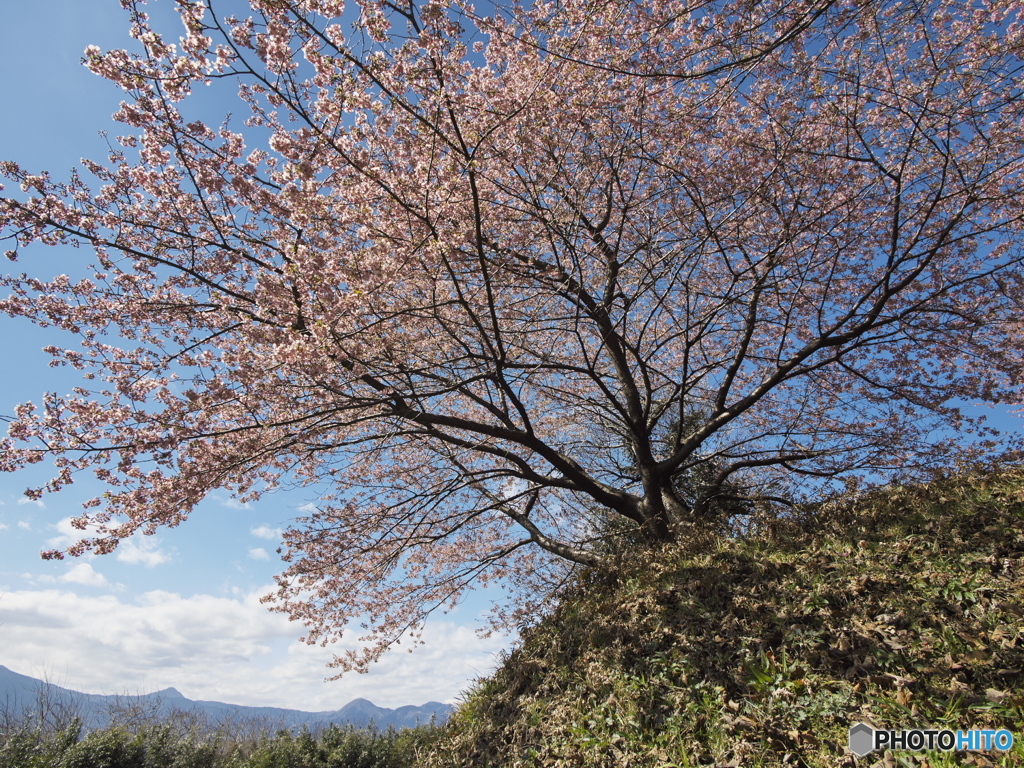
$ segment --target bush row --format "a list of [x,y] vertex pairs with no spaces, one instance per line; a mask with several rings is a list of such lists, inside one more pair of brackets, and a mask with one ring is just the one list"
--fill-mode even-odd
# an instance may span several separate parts
[[49,732],[23,727],[0,735],[0,768],[412,768],[421,746],[431,738],[434,726],[424,726],[414,729],[375,731],[332,726],[316,733],[283,731],[242,742],[228,735],[191,730],[184,732],[168,724],[147,725],[136,730],[120,726],[85,733],[77,721],[61,729]]

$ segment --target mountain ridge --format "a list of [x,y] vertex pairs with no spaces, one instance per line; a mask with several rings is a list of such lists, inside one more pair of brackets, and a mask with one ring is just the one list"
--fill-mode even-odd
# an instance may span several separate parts
[[177,714],[199,717],[215,724],[249,721],[278,729],[308,728],[314,730],[334,724],[359,728],[373,727],[378,729],[414,727],[431,721],[444,722],[453,709],[451,705],[433,701],[418,706],[407,705],[393,709],[378,706],[364,698],[356,698],[338,709],[311,712],[277,707],[237,705],[221,702],[189,699],[172,686],[152,693],[133,695],[112,695],[83,693],[19,673],[0,664],[0,712],[6,720],[12,717],[36,721],[50,720],[68,721],[77,715],[88,730],[108,726],[116,713],[133,708],[144,716],[164,718]]

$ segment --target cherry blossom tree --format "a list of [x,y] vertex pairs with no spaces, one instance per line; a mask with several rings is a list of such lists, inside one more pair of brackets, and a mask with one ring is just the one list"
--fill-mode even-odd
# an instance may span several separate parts
[[[85,245],[88,278],[7,276],[3,311],[78,334],[74,347],[49,347],[55,363],[83,371],[83,388],[17,409],[0,460],[4,471],[51,458],[56,476],[29,495],[57,491],[88,471],[110,486],[77,520],[85,538],[66,553],[109,552],[125,537],[180,524],[208,493],[224,488],[243,502],[295,483],[316,494],[316,508],[287,532],[275,606],[308,625],[309,642],[334,642],[352,619],[365,622],[367,646],[336,658],[339,669],[361,669],[476,583],[497,583],[510,591],[505,621],[538,610],[562,564],[603,568],[624,548],[691,540],[767,503],[778,509],[858,483],[913,477],[963,460],[1013,456],[1015,441],[986,427],[966,405],[1020,403],[1024,358],[1022,252],[1024,212],[1024,4],[1016,0],[564,0],[478,10],[458,1],[250,0],[251,10],[221,9],[217,0],[176,0],[185,35],[154,29],[140,0],[123,0],[140,52],[87,50],[85,64],[128,94],[115,118],[127,128],[108,158],[61,183],[7,161],[1,171],[14,186],[0,205],[9,259],[31,262],[30,243]],[[246,120],[210,124],[188,97],[203,82],[234,83]]]

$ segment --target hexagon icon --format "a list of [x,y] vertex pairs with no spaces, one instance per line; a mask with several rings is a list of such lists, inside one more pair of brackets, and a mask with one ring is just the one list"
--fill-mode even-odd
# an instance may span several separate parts
[[849,749],[854,755],[863,756],[873,751],[873,728],[862,722],[856,724],[849,729]]

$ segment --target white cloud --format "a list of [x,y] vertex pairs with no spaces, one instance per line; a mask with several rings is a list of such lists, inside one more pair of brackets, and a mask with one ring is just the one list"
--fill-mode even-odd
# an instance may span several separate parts
[[[120,541],[115,551],[117,560],[128,565],[142,565],[150,568],[172,561],[172,553],[162,550],[157,536],[137,536]],[[58,535],[47,540],[47,545],[55,549],[65,549],[84,538],[96,534],[96,530],[92,526],[80,531],[72,523],[73,518],[65,517],[52,526],[58,531]]]
[[254,596],[239,600],[204,595],[185,597],[165,591],[146,592],[130,603],[109,595],[92,597],[59,590],[7,592],[0,601],[0,623],[3,627],[5,654],[11,653],[12,662],[19,658],[30,665],[61,663],[82,678],[78,684],[91,690],[143,686],[154,670],[169,669],[170,685],[190,679],[193,684],[220,667],[269,654],[269,642],[295,632],[284,617],[268,613]]
[[250,548],[248,551],[248,555],[251,559],[264,561],[268,561],[270,557],[266,550],[262,548]]
[[265,524],[251,529],[250,533],[255,537],[270,540],[279,541],[282,536],[282,531],[278,528],[273,528]]
[[45,509],[46,507],[45,503],[39,499],[33,499],[23,496],[17,500],[17,505],[32,504],[36,505],[39,509]]
[[248,510],[252,508],[248,502],[243,503],[234,498],[229,498],[220,502],[222,505],[231,509],[242,510]]
[[171,561],[171,555],[161,550],[159,542],[152,536],[141,538],[137,536],[122,541],[118,546],[116,553],[117,560],[130,565],[141,565],[151,568]]
[[9,529],[8,528],[8,525],[4,523],[0,522],[0,531]]
[[81,562],[71,567],[66,573],[59,576],[57,580],[63,583],[70,583],[88,586],[112,586],[105,576],[95,570],[90,563],[85,562]]
[[31,530],[31,523],[28,521],[18,521],[17,525],[19,529],[27,530]]
[[[337,709],[356,697],[364,697],[381,706],[394,707],[433,700],[452,701],[477,677],[492,669],[496,652],[507,645],[506,638],[477,638],[472,628],[441,620],[429,623],[424,636],[428,645],[406,654],[404,644],[390,653],[366,675],[350,675],[338,682],[324,683],[332,650],[296,642],[303,628],[261,605],[258,597],[270,588],[235,597],[219,597],[203,594],[186,596],[164,591],[150,591],[132,600],[109,594],[85,596],[58,589],[6,592],[0,601],[5,666],[28,675],[41,668],[69,670],[65,687],[95,693],[138,693],[176,686],[188,698],[319,711]],[[353,642],[341,642],[333,651],[355,647]]]

